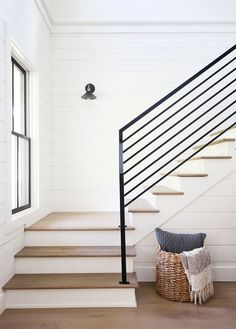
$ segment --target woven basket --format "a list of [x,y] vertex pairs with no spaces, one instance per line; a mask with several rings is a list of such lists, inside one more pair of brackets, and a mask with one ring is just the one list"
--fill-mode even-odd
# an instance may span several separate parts
[[168,252],[163,251],[159,249],[157,253],[156,276],[156,290],[158,294],[165,298],[175,301],[182,302],[190,302],[190,293],[188,280],[183,267],[181,259],[179,254]]

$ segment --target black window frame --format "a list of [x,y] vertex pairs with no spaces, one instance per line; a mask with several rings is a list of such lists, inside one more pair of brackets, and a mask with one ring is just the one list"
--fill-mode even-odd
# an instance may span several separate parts
[[[15,57],[11,57],[12,71],[12,79],[11,83],[12,87],[12,129],[11,134],[15,136],[17,139],[17,178],[16,191],[17,207],[13,209],[12,210],[12,214],[14,214],[29,208],[31,207],[31,139],[28,135],[29,125],[28,127],[28,122],[27,99],[27,84],[28,72],[13,58]],[[14,131],[14,65],[23,73],[24,77],[24,133],[22,134],[18,132]],[[29,174],[28,180],[29,184],[28,189],[28,203],[23,205],[19,206],[19,154],[19,139],[28,141],[29,152],[28,153],[28,161],[29,171],[28,176]]]

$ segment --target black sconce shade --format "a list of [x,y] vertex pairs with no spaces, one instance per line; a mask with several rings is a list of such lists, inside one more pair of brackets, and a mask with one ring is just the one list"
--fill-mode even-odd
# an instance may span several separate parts
[[90,83],[86,85],[85,88],[86,93],[80,97],[83,99],[87,99],[85,100],[89,99],[91,100],[96,99],[96,96],[93,94],[95,90],[95,86],[92,84]]

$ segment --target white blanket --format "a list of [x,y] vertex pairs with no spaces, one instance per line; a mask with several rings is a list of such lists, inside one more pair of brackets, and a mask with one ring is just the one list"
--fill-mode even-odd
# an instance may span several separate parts
[[190,295],[191,301],[195,303],[195,304],[205,302],[208,298],[214,294],[213,280],[210,262],[210,255],[207,249],[205,247],[201,248],[198,248],[191,251],[181,253],[180,255],[183,265],[186,274],[189,282],[190,288]]

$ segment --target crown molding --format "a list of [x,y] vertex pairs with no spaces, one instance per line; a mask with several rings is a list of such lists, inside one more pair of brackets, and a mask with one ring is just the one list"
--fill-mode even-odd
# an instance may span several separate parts
[[56,35],[57,34],[68,34],[79,33],[83,34],[90,33],[144,33],[150,34],[155,33],[224,33],[236,33],[236,21],[197,21],[193,22],[185,21],[168,21],[163,22],[141,21],[136,22],[134,21],[120,21],[116,22],[100,21],[94,21],[88,22],[82,22],[66,23],[60,22],[52,24],[52,33]]
[[53,21],[48,8],[46,4],[43,0],[34,0],[44,20],[50,32],[52,32],[53,28]]
[[94,33],[92,34],[107,33],[105,34],[114,33],[142,33],[146,34],[159,33],[231,33],[236,33],[236,21],[81,21],[68,22],[62,21],[54,22],[50,13],[48,6],[44,0],[34,0],[49,30],[53,35],[68,34],[87,34]]

